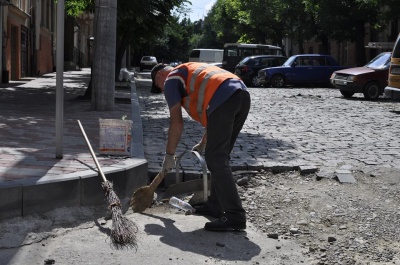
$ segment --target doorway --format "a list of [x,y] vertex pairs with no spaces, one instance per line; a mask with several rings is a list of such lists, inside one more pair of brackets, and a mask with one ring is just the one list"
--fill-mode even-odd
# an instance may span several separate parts
[[10,38],[11,44],[11,80],[18,80],[18,65],[19,67],[18,58],[18,27],[16,26],[11,25],[11,34]]
[[28,76],[28,30],[26,27],[22,26],[21,27],[21,77],[25,77]]

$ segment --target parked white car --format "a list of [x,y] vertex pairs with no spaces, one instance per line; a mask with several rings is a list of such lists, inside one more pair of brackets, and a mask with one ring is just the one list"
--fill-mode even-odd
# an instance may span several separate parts
[[151,69],[158,63],[156,57],[152,56],[143,56],[140,62],[140,71],[143,71],[143,69]]

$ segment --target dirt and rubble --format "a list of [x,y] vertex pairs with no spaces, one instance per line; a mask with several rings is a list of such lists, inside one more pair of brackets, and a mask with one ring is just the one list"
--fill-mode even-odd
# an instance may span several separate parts
[[126,208],[126,216],[137,223],[139,230],[138,236],[139,246],[136,251],[110,249],[108,231],[112,221],[107,218],[105,206],[61,208],[48,213],[15,218],[0,222],[0,264],[41,264],[54,261],[54,264],[130,264],[134,258],[138,263],[171,264],[226,264],[248,264],[289,265],[300,264],[323,265],[338,264],[353,265],[400,264],[400,238],[399,171],[387,168],[373,169],[348,168],[356,181],[352,183],[342,183],[333,175],[316,173],[304,175],[297,171],[283,172],[276,174],[269,171],[238,171],[234,173],[248,218],[248,229],[243,233],[218,233],[206,231],[202,228],[207,219],[201,216],[193,215],[188,216],[164,202],[155,204],[143,214],[137,214]]
[[239,172],[235,174],[244,206],[248,214],[248,220],[269,237],[278,240],[294,240],[304,246],[306,255],[311,264],[400,264],[400,241],[399,228],[400,224],[399,183],[399,171],[387,168],[375,169],[355,169],[350,169],[356,183],[341,183],[334,173],[329,177],[322,177],[317,173],[302,176],[298,171],[287,172],[276,174],[266,171]]

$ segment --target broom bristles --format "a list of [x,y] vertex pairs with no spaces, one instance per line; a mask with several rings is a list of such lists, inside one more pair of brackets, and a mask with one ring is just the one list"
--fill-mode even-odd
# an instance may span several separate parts
[[137,248],[137,241],[136,234],[138,230],[137,225],[132,221],[123,216],[121,208],[121,204],[116,194],[112,188],[113,186],[111,182],[107,181],[102,183],[102,186],[105,191],[106,195],[106,200],[108,204],[109,209],[111,210],[112,218],[111,238],[113,246],[118,249],[127,248]]

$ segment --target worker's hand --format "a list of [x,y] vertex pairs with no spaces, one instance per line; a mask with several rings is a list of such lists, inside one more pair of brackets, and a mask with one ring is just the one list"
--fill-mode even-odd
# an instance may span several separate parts
[[203,154],[205,150],[206,146],[206,143],[201,142],[199,143],[194,146],[193,145],[192,151],[196,151],[200,154]]
[[174,166],[175,168],[175,156],[171,154],[166,154],[163,161],[162,167],[162,171],[165,174],[171,171]]

